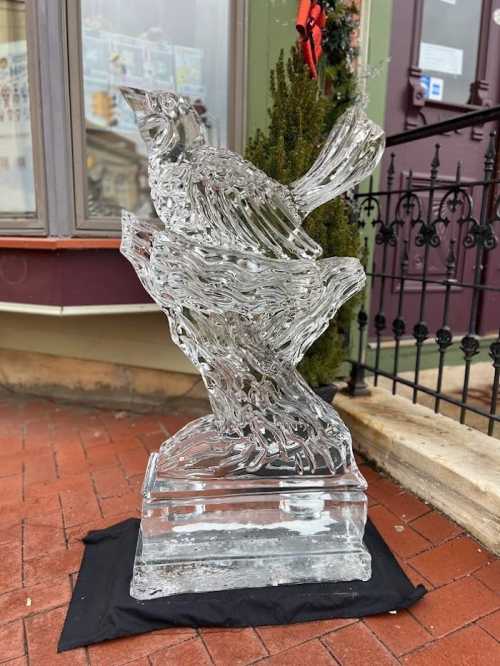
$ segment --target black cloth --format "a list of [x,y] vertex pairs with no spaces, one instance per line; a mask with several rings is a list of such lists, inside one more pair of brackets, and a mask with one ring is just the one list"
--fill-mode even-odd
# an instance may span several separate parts
[[129,519],[103,530],[89,532],[84,540],[86,547],[80,571],[63,629],[58,648],[59,652],[120,637],[134,635],[169,627],[240,627],[262,625],[277,625],[333,618],[360,617],[410,607],[427,592],[422,585],[414,587],[404,573],[373,524],[368,520],[365,533],[365,542],[372,556],[372,578],[366,582],[361,581],[286,585],[274,587],[230,590],[206,593],[186,594],[145,601],[136,601],[128,595],[140,522],[138,519]]

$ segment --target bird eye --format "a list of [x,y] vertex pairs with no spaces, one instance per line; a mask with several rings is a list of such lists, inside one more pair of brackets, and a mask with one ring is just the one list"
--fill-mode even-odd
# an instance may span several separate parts
[[168,93],[159,95],[159,100],[162,111],[169,117],[173,119],[177,118],[178,108],[178,100]]

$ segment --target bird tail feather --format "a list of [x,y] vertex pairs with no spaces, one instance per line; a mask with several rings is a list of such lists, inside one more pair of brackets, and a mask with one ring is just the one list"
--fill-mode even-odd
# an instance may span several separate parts
[[358,184],[376,168],[385,147],[384,131],[370,120],[358,105],[346,111],[333,127],[327,140],[317,159],[307,173],[290,185],[293,197],[301,213],[305,216],[322,204],[332,199]]

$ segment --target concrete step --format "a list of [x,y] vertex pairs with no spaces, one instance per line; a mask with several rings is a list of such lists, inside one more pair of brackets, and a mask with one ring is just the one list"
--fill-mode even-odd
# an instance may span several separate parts
[[370,388],[370,395],[352,398],[340,392],[335,399],[335,407],[351,431],[355,448],[397,480],[401,484],[452,518],[496,554],[500,556],[500,444],[497,440],[449,418],[435,413],[427,407],[415,404],[382,388]]

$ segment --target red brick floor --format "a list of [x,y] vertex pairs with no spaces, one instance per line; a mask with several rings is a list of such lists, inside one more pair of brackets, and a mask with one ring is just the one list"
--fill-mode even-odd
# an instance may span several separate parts
[[184,629],[164,630],[141,636],[114,641],[57,655],[56,646],[82,553],[81,537],[90,529],[101,528],[138,513],[139,489],[148,453],[191,418],[157,414],[141,415],[73,406],[37,399],[2,397],[0,405],[0,663],[15,666],[89,665],[93,666],[234,665],[254,664],[313,666],[340,664],[344,666],[380,666],[399,663],[414,666],[500,665],[500,562],[444,516],[365,465],[361,466],[369,483],[370,511],[372,519],[412,580],[426,584],[429,594],[408,611],[356,620],[330,620],[289,626],[200,630]]

